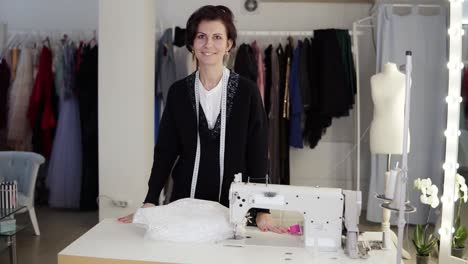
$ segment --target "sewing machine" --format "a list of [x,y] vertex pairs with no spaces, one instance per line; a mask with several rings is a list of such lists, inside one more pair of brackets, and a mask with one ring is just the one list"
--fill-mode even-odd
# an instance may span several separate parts
[[305,246],[310,247],[318,248],[319,251],[336,251],[341,247],[342,227],[344,220],[347,231],[347,243],[345,251],[351,258],[357,258],[357,242],[359,217],[361,208],[361,191],[349,191],[336,188],[324,188],[300,186],[292,186],[271,184],[249,183],[242,183],[242,174],[236,174],[234,181],[231,185],[229,198],[230,200],[230,222],[235,225],[234,234],[236,238],[238,227],[245,225],[247,212],[252,208],[259,208],[288,211],[295,211],[300,213],[304,218],[304,229],[303,231]]

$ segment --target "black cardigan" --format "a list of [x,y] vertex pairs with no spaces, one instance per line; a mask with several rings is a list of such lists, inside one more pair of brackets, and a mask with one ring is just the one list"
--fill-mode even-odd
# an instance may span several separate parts
[[[172,175],[174,181],[173,194],[170,201],[182,198],[190,197],[190,190],[196,150],[197,138],[197,132],[194,89],[195,77],[194,73],[187,77],[174,83],[169,90],[167,102],[160,124],[158,137],[154,152],[154,157],[150,180],[148,184],[149,188],[145,202],[157,204],[159,195],[168,177]],[[229,189],[235,174],[241,171],[244,176],[243,181],[247,181],[247,175],[253,178],[262,178],[266,176],[267,170],[267,130],[266,115],[261,100],[258,88],[255,83],[231,71],[227,88],[227,105],[226,134],[224,168],[224,176],[220,204],[229,207]],[[199,198],[204,193],[219,193],[219,174],[204,176],[199,173],[195,198]],[[204,154],[208,155],[215,155],[219,161],[219,150]],[[219,134],[219,116],[213,132]],[[204,164],[204,167],[214,166],[219,169],[219,164]],[[210,181],[201,181],[199,177],[211,177]],[[218,195],[208,199],[217,201]]]

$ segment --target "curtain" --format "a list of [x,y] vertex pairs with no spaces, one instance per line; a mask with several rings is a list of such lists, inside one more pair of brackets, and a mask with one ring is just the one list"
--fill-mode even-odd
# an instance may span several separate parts
[[[413,206],[417,206],[417,212],[408,215],[408,222],[413,224],[426,222],[430,206],[421,204],[419,198],[421,193],[413,189],[413,183],[416,178],[429,178],[442,190],[443,171],[442,166],[444,157],[445,143],[444,131],[446,123],[446,110],[445,97],[447,93],[448,76],[447,63],[448,58],[447,49],[447,30],[446,11],[443,7],[430,14],[424,14],[418,7],[414,7],[405,14],[397,14],[391,5],[380,5],[377,10],[376,18],[377,62],[377,72],[380,72],[383,65],[388,62],[393,62],[400,66],[406,63],[405,50],[411,50],[413,55],[413,63],[410,116],[410,151],[408,155],[408,172],[407,197]],[[376,193],[384,193],[384,174],[387,169],[387,155],[371,154],[371,172],[367,213],[367,220],[380,223],[382,210],[379,206],[381,202],[374,197]],[[393,155],[391,164],[393,168],[398,160],[401,163],[401,155]],[[436,219],[436,215],[432,212],[431,217],[432,222]],[[396,224],[394,214],[391,223]]]

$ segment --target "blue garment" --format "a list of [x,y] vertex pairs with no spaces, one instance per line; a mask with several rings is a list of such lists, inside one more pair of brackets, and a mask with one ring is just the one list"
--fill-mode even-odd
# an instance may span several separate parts
[[301,93],[299,83],[299,53],[302,46],[302,42],[298,40],[298,44],[294,52],[291,65],[289,83],[290,110],[290,124],[289,143],[291,147],[299,148],[303,148],[302,132],[301,125],[302,111],[302,107]]
[[163,35],[158,42],[158,47],[156,56],[155,79],[156,83],[155,94],[155,112],[154,110],[155,118],[155,124],[154,128],[155,142],[157,141],[158,130],[159,128],[160,106],[160,100],[162,100],[164,107],[166,102],[168,92],[170,87],[176,80],[176,69],[175,60],[172,41],[173,40],[172,29],[166,29]]
[[176,68],[174,55],[172,41],[172,29],[167,29],[162,36],[159,41],[158,46],[156,62],[156,95],[162,97],[163,103],[166,104],[167,95],[170,87],[176,80]]
[[78,209],[80,205],[81,179],[82,171],[82,156],[81,133],[80,118],[78,101],[74,92],[75,76],[75,61],[76,47],[72,44],[65,44],[64,49],[61,67],[63,67],[63,78],[59,87],[60,103],[60,111],[52,152],[48,169],[47,184],[50,192],[49,197],[49,206],[55,208],[67,208]]

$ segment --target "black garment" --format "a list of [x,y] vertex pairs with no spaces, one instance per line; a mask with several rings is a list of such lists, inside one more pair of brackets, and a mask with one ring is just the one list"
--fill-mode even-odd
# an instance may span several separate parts
[[321,113],[330,117],[339,117],[348,115],[350,101],[352,101],[350,88],[347,84],[345,66],[343,61],[343,57],[338,40],[336,30],[332,29],[328,29],[326,30],[314,30],[314,36],[315,46],[318,53],[319,73],[320,80],[319,83],[321,106]]
[[99,175],[98,164],[98,46],[91,47],[87,46],[83,48],[79,70],[76,77],[78,94],[78,98],[80,110],[82,146],[82,180],[80,202],[80,210],[94,210],[98,208],[96,201],[98,194],[98,179]]
[[7,107],[11,73],[8,65],[4,59],[0,59],[0,150],[6,150],[6,129],[7,125],[8,107]]
[[[195,73],[173,84],[169,91],[167,103],[161,120],[159,133],[154,152],[154,159],[150,179],[148,184],[149,188],[145,202],[156,204],[160,193],[166,181],[177,158],[177,162],[172,171],[172,176],[174,183],[171,201],[189,197],[197,143],[197,133],[194,89]],[[229,207],[229,188],[235,173],[243,172],[245,182],[248,176],[258,178],[265,177],[267,170],[267,133],[266,116],[262,106],[261,98],[256,84],[231,71],[227,88],[226,131],[224,174],[220,203]],[[205,117],[201,109],[199,126],[201,145],[201,155],[196,194],[195,198],[218,201],[219,183],[219,148],[220,116],[212,130],[208,129]]]
[[272,57],[271,59],[273,49],[272,45],[270,45],[265,49],[264,54],[265,75],[264,96],[264,105],[267,116],[270,114],[271,104],[270,100],[272,82]]
[[304,136],[310,147],[313,149],[331,124],[332,118],[337,117],[347,116],[354,103],[354,96],[356,89],[356,78],[351,50],[351,42],[347,30],[340,30],[328,29],[314,31],[314,37],[309,51],[310,99],[310,103],[309,107],[306,111],[306,120]]
[[4,59],[0,59],[0,130],[4,128],[6,128],[7,122],[7,107],[9,90],[10,82],[10,68]]
[[302,43],[301,50],[300,48],[299,55],[299,67],[298,71],[299,81],[299,85],[301,93],[301,97],[302,103],[304,107],[308,107],[310,103],[310,96],[309,63],[309,53],[310,43],[308,39],[306,38]]
[[246,44],[241,44],[238,49],[234,65],[234,71],[240,75],[256,83],[258,75],[258,65],[256,60],[254,51],[250,45]]
[[341,51],[342,59],[343,64],[345,72],[345,76],[344,77],[346,81],[347,89],[345,86],[345,93],[349,100],[348,108],[351,110],[354,103],[354,96],[356,93],[356,74],[354,66],[354,62],[352,52],[352,48],[351,39],[348,30],[336,30],[337,37],[339,46]]
[[321,138],[326,133],[326,128],[331,125],[331,117],[321,114],[321,105],[322,103],[321,98],[322,94],[321,85],[321,79],[319,70],[320,68],[320,60],[321,56],[320,51],[317,47],[315,40],[311,38],[309,53],[309,70],[310,90],[309,107],[305,110],[306,118],[304,131],[303,135],[306,142],[308,142],[310,148],[315,148]]
[[177,26],[175,28],[173,45],[177,46],[178,47],[182,47],[186,45],[186,29],[181,28]]
[[280,184],[289,184],[290,175],[289,158],[289,121],[283,117],[283,107],[285,96],[286,81],[286,75],[288,55],[292,58],[292,48],[288,45],[287,47],[288,53],[285,52],[283,48],[280,44],[276,50],[278,58],[279,70],[279,96],[278,98],[279,114],[278,118],[279,122],[279,138],[280,166]]

